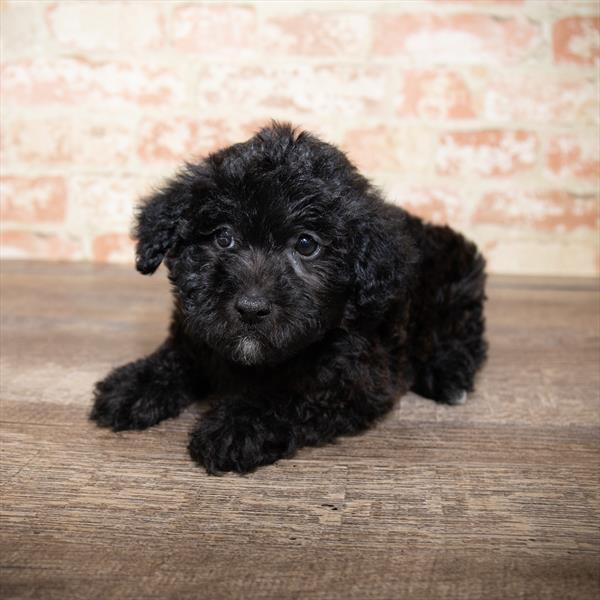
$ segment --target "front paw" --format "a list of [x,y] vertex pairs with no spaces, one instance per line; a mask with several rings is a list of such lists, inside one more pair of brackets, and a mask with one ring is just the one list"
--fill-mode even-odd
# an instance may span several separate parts
[[248,473],[263,465],[271,464],[281,458],[291,456],[296,446],[293,436],[287,426],[263,415],[234,413],[224,409],[215,409],[202,418],[197,428],[192,432],[188,448],[192,458],[206,469],[209,474],[215,474],[231,471],[242,473]]
[[177,415],[179,411],[179,403],[176,397],[178,391],[172,387],[169,391],[152,379],[140,363],[132,363],[114,370],[104,379],[96,384],[94,392],[94,404],[89,418],[96,422],[98,426],[110,428],[115,431],[137,429],[144,429],[154,425],[166,418]]

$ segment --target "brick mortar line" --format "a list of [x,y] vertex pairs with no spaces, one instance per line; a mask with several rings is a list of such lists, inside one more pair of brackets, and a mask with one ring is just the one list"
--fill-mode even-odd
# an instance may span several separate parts
[[295,66],[307,65],[312,66],[383,66],[391,65],[399,67],[480,68],[508,69],[513,68],[530,68],[537,71],[540,66],[559,71],[597,73],[597,66],[575,63],[556,63],[550,54],[549,60],[542,60],[534,54],[547,44],[547,39],[537,47],[531,50],[525,58],[512,61],[492,60],[454,61],[409,58],[401,54],[395,55],[368,54],[367,56],[338,54],[330,55],[298,54],[283,52],[279,55],[269,53],[268,49],[251,55],[243,49],[234,54],[221,53],[207,54],[200,52],[178,50],[171,48],[148,50],[140,49],[127,50],[127,59],[123,59],[123,49],[111,51],[101,50],[45,49],[42,57],[34,49],[17,53],[4,54],[2,64],[8,65],[22,61],[45,61],[50,62],[62,59],[73,60],[94,66],[100,66],[106,63],[118,63],[157,68],[171,66],[180,66],[182,60],[193,60],[198,66],[237,66],[258,67],[267,69],[284,65]]

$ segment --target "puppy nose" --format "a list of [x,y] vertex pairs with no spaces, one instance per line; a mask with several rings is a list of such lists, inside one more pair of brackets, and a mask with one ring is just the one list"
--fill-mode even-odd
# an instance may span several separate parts
[[236,309],[244,320],[250,322],[256,321],[268,315],[271,311],[271,305],[269,301],[263,297],[252,294],[247,295],[241,295],[237,300],[235,304]]

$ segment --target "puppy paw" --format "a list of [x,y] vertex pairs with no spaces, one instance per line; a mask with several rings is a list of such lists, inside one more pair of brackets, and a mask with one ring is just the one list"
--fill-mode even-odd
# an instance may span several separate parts
[[248,473],[263,465],[271,464],[279,459],[290,455],[295,449],[293,438],[287,430],[279,424],[263,420],[258,415],[233,415],[221,410],[214,410],[203,417],[198,426],[191,434],[188,448],[192,459],[204,467],[210,475],[231,471],[242,473]]
[[154,425],[167,418],[177,416],[183,403],[176,385],[169,388],[161,381],[154,379],[137,363],[131,363],[115,370],[107,377],[96,384],[94,392],[94,402],[90,417],[98,426],[110,428],[115,431],[137,429],[144,429]]

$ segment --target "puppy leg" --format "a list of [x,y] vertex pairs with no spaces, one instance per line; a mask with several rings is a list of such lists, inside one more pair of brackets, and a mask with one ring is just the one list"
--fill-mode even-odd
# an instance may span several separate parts
[[241,473],[251,472],[261,465],[271,464],[281,458],[292,455],[297,446],[297,441],[288,422],[273,410],[256,404],[252,404],[240,397],[221,398],[219,404],[204,415],[191,435],[188,448],[192,458],[206,469],[208,473],[213,474],[230,471]]
[[[355,381],[338,379],[331,387],[302,396],[287,396],[287,392],[272,390],[269,402],[238,397],[221,398],[218,405],[202,417],[190,437],[189,450],[192,458],[212,474],[228,471],[245,473],[294,454],[301,446],[320,445],[330,442],[338,436],[354,434],[365,429],[392,407],[395,394],[388,382],[375,382],[368,374],[361,379],[362,372],[360,367],[353,372],[358,374]],[[346,377],[351,376],[353,365],[349,365]]]
[[171,340],[167,340],[157,351],[147,357],[125,365],[115,369],[103,380],[96,384],[94,395],[94,405],[89,418],[95,421],[99,426],[112,428],[114,431],[132,429],[144,429],[156,424],[165,419],[177,416],[183,408],[191,402],[188,368]]
[[414,375],[413,390],[426,397],[450,404],[461,404],[465,402],[467,392],[472,391],[476,373],[486,358],[487,346],[484,336],[484,323],[483,308],[485,297],[485,263],[476,246],[449,228],[427,225],[421,227],[420,236],[423,259],[420,285],[415,292],[415,307],[409,332],[411,361]]
[[427,360],[416,364],[415,379],[411,389],[422,396],[433,399],[439,402],[455,405],[465,404],[467,397],[467,392],[472,391],[475,376],[479,366],[475,355],[464,348],[461,342],[444,341],[436,344]]

